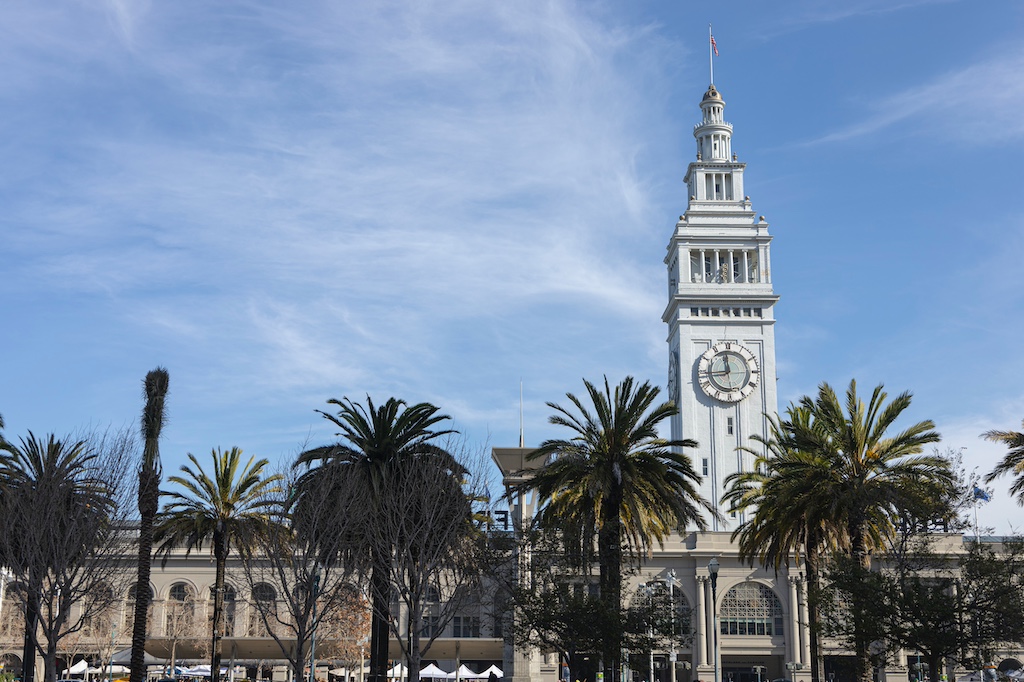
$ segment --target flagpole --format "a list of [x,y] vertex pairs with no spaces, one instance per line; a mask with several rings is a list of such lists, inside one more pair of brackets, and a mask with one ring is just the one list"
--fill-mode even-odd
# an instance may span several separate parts
[[710,82],[713,86],[714,82],[713,61],[713,48],[714,50],[713,41],[712,26],[709,22],[709,54],[710,76]]
[[977,509],[978,505],[978,499],[976,495],[974,498],[974,504],[975,530],[976,536],[975,540],[980,543],[980,534],[979,529]]

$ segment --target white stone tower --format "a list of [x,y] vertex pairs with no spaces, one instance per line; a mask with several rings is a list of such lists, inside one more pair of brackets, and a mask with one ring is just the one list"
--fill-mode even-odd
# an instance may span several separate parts
[[669,300],[662,319],[668,324],[669,360],[668,392],[681,411],[672,421],[672,437],[695,439],[700,447],[687,451],[704,478],[700,493],[718,506],[726,523],[712,523],[713,530],[732,530],[742,519],[720,504],[725,480],[731,473],[752,468],[753,456],[736,450],[741,446],[755,447],[751,435],[767,435],[767,414],[777,413],[773,307],[777,299],[771,285],[769,225],[752,211],[749,197],[744,195],[743,175],[745,166],[732,151],[732,126],[723,119],[724,102],[712,83],[700,104],[703,116],[693,131],[697,144],[696,160],[690,163],[684,180],[689,198],[687,208],[674,227],[665,261],[668,267]]

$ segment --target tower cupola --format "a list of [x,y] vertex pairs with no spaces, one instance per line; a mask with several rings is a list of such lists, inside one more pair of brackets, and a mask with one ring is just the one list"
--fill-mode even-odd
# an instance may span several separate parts
[[715,86],[711,83],[700,104],[703,114],[702,121],[695,126],[694,133],[697,143],[698,158],[705,161],[728,161],[731,157],[731,145],[732,125],[724,121],[723,114],[725,103]]

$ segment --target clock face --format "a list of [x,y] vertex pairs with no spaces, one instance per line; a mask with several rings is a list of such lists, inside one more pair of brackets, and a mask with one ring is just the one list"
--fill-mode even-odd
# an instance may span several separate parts
[[735,342],[721,342],[713,346],[701,355],[698,365],[698,380],[703,391],[710,397],[723,402],[738,402],[752,393],[759,381],[759,371],[755,356],[747,349]]

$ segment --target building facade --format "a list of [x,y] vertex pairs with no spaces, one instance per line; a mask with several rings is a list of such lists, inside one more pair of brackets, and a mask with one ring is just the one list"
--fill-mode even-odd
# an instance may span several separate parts
[[[155,561],[151,572],[151,602],[147,626],[147,653],[162,662],[150,668],[151,678],[164,678],[173,665],[209,664],[212,647],[211,628],[216,567],[209,552],[174,550],[166,562]],[[266,579],[243,569],[237,554],[230,556],[225,587],[223,633],[219,639],[223,666],[239,679],[286,681],[293,679],[281,647],[294,651],[295,642],[289,628],[275,619],[288,620],[288,606],[281,587],[268,570]],[[79,661],[104,669],[110,661],[127,666],[135,611],[134,539],[126,548],[123,570],[112,571],[106,584],[113,596],[107,608],[86,620],[81,630],[62,639],[58,651],[58,668],[62,670]],[[449,672],[465,664],[477,672],[502,661],[504,641],[490,601],[482,600],[461,605],[456,613],[443,623],[425,623],[424,636],[436,636],[422,664],[433,662]],[[369,601],[357,598],[320,622],[316,647],[317,681],[361,682],[368,671],[369,637]],[[6,571],[0,569],[0,674],[21,675],[25,625],[23,585]],[[389,643],[389,657],[397,663],[403,658],[397,640]],[[400,620],[405,606],[396,598],[391,608]],[[42,679],[42,661],[37,655],[35,679]],[[113,677],[128,677],[115,667]],[[71,623],[79,621],[78,612],[72,612]],[[259,612],[277,614],[265,620]],[[308,640],[303,655],[309,659]],[[106,672],[93,678],[108,679]],[[362,591],[352,584],[356,596]]]
[[[681,408],[670,424],[673,439],[693,439],[699,446],[687,452],[704,480],[699,493],[714,504],[724,519],[708,519],[710,531],[671,535],[623,589],[624,599],[670,599],[674,611],[690,621],[689,635],[661,650],[631,656],[627,678],[633,682],[786,682],[810,682],[811,655],[805,568],[797,559],[775,571],[741,562],[730,532],[746,520],[721,504],[729,475],[751,469],[756,454],[740,449],[753,447],[752,436],[768,437],[770,415],[778,414],[773,310],[778,298],[772,289],[771,240],[765,216],[756,215],[744,190],[744,165],[733,150],[731,125],[724,120],[725,102],[713,83],[700,101],[701,120],[695,125],[696,154],[683,179],[689,200],[670,237],[665,262],[668,272],[668,303],[662,318],[668,327],[668,396]],[[558,679],[559,669],[555,653],[507,648],[505,666],[515,682]],[[541,461],[527,462],[528,448],[494,448],[492,457],[503,473],[507,490],[526,480]],[[827,680],[852,680],[851,654],[827,642],[822,642]],[[878,682],[906,682],[911,679],[913,652],[900,651],[877,675]],[[537,506],[531,495],[511,495],[510,516],[519,527],[528,526]],[[950,533],[935,540],[951,558],[963,552],[963,537]],[[1004,663],[1017,653],[1006,651]]]

